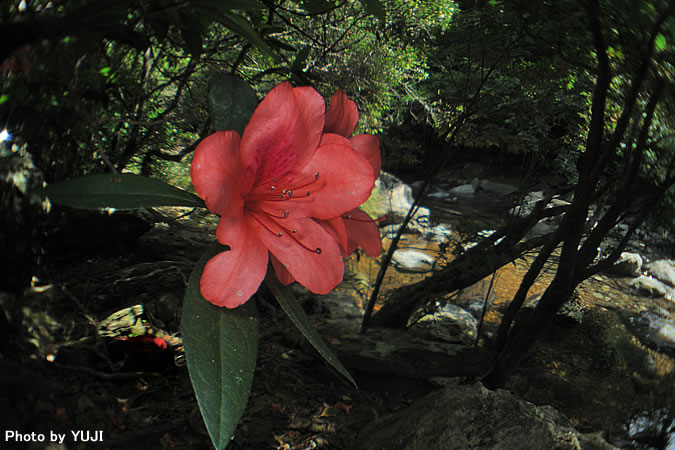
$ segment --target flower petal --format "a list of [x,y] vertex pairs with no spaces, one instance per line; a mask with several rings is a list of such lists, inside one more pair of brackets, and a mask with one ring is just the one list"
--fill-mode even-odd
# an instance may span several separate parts
[[317,91],[308,87],[293,88],[287,81],[272,89],[255,110],[243,134],[241,146],[241,162],[247,178],[254,180],[249,189],[254,185],[266,183],[273,179],[280,180],[297,173],[311,158],[318,145],[323,130],[325,102]]
[[349,137],[353,131],[358,121],[358,110],[356,104],[351,100],[347,96],[341,89],[337,89],[331,100],[330,105],[326,113],[326,119],[324,127],[324,132],[338,134],[345,137]]
[[357,207],[366,201],[369,197],[374,185],[373,169],[365,158],[353,151],[350,146],[329,144],[319,147],[311,160],[293,181],[293,197],[284,201],[259,201],[260,208],[273,216],[287,216],[293,218],[300,218],[311,217],[319,219],[330,219],[341,215]]
[[364,212],[357,208],[349,213],[349,217],[345,217],[344,222],[348,236],[347,254],[353,253],[357,246],[362,248],[369,256],[376,257],[380,255],[382,249],[381,244],[381,239],[379,229],[376,222],[372,219]]
[[[341,282],[344,272],[344,265],[339,247],[334,238],[319,224],[311,219],[281,219],[276,221],[265,215],[253,212],[257,222],[257,229],[258,237],[294,279],[314,293],[321,294],[327,294]],[[283,228],[278,224],[283,223]]]
[[246,183],[242,178],[242,173],[239,156],[240,137],[236,131],[225,131],[215,133],[202,140],[196,148],[190,170],[191,179],[196,191],[205,201],[207,208],[212,212],[222,216],[241,216],[243,208],[242,185]]
[[318,223],[323,226],[325,230],[329,232],[338,243],[340,247],[342,256],[345,257],[352,253],[347,253],[348,243],[348,236],[343,217],[338,217],[333,219],[325,220],[317,220]]
[[206,263],[200,282],[200,290],[205,299],[217,306],[224,306],[228,308],[234,308],[246,302],[258,289],[266,274],[268,259],[268,251],[258,238],[254,228],[249,222],[249,218],[245,216],[239,219],[233,219],[225,217],[220,219],[216,233],[219,242],[229,245],[231,249],[220,253]]
[[380,142],[378,137],[367,134],[360,134],[349,139],[353,149],[365,158],[366,158],[373,168],[376,178],[379,177],[381,166],[381,161]]
[[290,273],[278,259],[274,255],[270,254],[270,260],[271,262],[278,280],[284,285],[288,285],[295,281],[295,280]]

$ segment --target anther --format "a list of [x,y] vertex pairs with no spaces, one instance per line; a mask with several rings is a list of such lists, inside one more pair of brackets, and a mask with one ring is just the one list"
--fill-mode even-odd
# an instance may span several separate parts
[[288,210],[285,210],[283,215],[285,216],[283,217],[288,217],[290,213],[289,212]]
[[317,254],[321,254],[322,250],[320,248],[316,248],[315,251]]
[[293,229],[292,232],[293,233],[297,233],[297,229]]
[[278,237],[282,237],[283,235],[282,231],[281,233],[280,231],[278,234]]
[[271,192],[275,191],[276,187],[275,186],[271,186],[270,189]]
[[317,172],[319,171],[315,172],[315,180],[319,178],[319,172]]
[[291,198],[293,194],[293,191],[292,190],[288,190],[288,197]]

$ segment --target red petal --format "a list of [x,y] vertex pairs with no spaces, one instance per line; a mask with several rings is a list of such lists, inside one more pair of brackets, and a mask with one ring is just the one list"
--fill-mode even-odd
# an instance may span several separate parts
[[268,251],[258,238],[248,216],[239,219],[221,218],[216,231],[219,242],[229,245],[231,250],[220,253],[206,263],[200,282],[200,290],[205,299],[218,306],[224,306],[228,308],[234,308],[246,302],[258,289],[266,273],[268,260]]
[[352,137],[350,141],[353,149],[365,158],[366,158],[373,168],[376,178],[379,177],[381,166],[381,155],[379,138],[375,136],[367,134],[363,134]]
[[377,223],[373,220],[364,212],[359,209],[354,209],[344,221],[349,240],[347,251],[349,255],[355,250],[357,246],[362,248],[369,256],[376,257],[380,255],[381,251],[381,240],[379,230]]
[[320,219],[331,219],[351,210],[365,202],[369,197],[374,185],[373,169],[367,161],[348,146],[330,144],[319,147],[311,160],[296,178],[293,184],[303,188],[295,188],[293,197],[285,202],[260,202],[265,210],[275,215],[283,215],[284,211],[288,211],[290,218],[310,217]]
[[342,256],[347,257],[351,252],[347,253],[348,243],[348,236],[344,221],[342,217],[338,217],[333,219],[327,220],[317,220],[317,222],[327,230],[333,237],[338,243],[340,247]]
[[241,159],[247,180],[250,175],[256,185],[268,182],[274,179],[278,181],[299,171],[311,158],[318,145],[323,129],[325,104],[323,99],[312,87],[293,88],[287,81],[273,88],[255,110],[243,134],[241,146]]
[[240,138],[237,132],[233,131],[217,132],[203,139],[196,148],[190,170],[191,179],[196,191],[205,201],[207,208],[212,212],[222,216],[236,216],[242,214],[243,206],[243,201],[241,189],[243,184],[239,153]]
[[326,113],[326,121],[324,127],[324,133],[334,133],[345,137],[349,137],[353,131],[358,121],[358,110],[356,104],[348,98],[346,94],[339,88],[335,93],[331,100],[330,105]]
[[258,237],[294,279],[306,287],[311,291],[318,294],[326,294],[338,285],[342,279],[344,271],[344,265],[338,244],[326,230],[312,219],[292,219],[288,218],[275,220],[267,216],[257,213],[253,213],[257,221],[257,229]]
[[278,280],[284,285],[288,285],[295,281],[294,277],[290,273],[284,266],[275,256],[270,254],[270,260],[271,262]]

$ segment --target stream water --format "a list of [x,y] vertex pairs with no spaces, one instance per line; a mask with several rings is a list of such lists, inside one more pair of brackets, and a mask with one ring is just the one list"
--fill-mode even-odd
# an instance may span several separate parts
[[[659,342],[675,342],[675,303],[671,299],[654,297],[639,292],[630,286],[630,279],[597,274],[577,287],[578,300],[585,310],[597,310],[616,313],[621,321],[634,335],[635,344],[649,349],[656,366],[658,376],[671,378],[675,370],[672,348],[663,348]],[[454,232],[448,243],[444,244],[413,234],[404,234],[398,248],[419,250],[435,258],[439,267],[452,260],[454,248],[468,241],[479,239],[478,233],[484,230],[492,230],[499,226],[498,217],[502,217],[514,205],[503,197],[478,191],[474,196],[461,197],[450,202],[437,198],[423,204],[430,209],[432,222],[446,224]],[[485,330],[495,329],[501,318],[501,312],[516,292],[524,275],[536,253],[533,253],[501,268],[495,274],[464,290],[454,300],[461,305],[463,299],[485,298],[491,288],[493,302],[485,317]],[[675,448],[675,430],[671,412],[665,416],[647,408],[643,412],[632,417],[625,425],[626,442],[648,429],[661,427],[670,439],[669,449]],[[402,273],[391,266],[387,271],[382,287],[380,300],[387,297],[387,293],[403,285],[413,283],[427,277],[430,273]],[[378,261],[365,257],[349,261],[351,271],[366,290],[373,284],[379,268]],[[542,294],[553,278],[556,267],[554,259],[544,270],[530,290],[528,299]],[[659,317],[661,328],[650,327],[650,318]],[[382,243],[386,250],[391,241],[385,237]]]

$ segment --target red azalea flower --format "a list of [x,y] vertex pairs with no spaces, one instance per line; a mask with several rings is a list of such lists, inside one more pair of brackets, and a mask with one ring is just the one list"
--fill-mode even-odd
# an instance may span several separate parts
[[324,294],[332,290],[342,279],[344,267],[339,246],[330,231],[317,221],[341,216],[366,201],[374,185],[373,169],[364,157],[353,151],[345,137],[322,141],[326,106],[321,96],[312,87],[293,88],[287,81],[272,89],[254,112],[241,138],[236,131],[217,132],[203,140],[196,149],[190,172],[193,184],[209,210],[221,216],[216,231],[218,241],[229,246],[231,251],[221,252],[206,263],[200,282],[201,294],[212,304],[233,308],[245,303],[257,290],[265,275],[270,254],[275,271],[282,282],[294,279],[315,293]]
[[[343,256],[347,256],[354,252],[357,247],[361,247],[369,256],[376,257],[381,253],[381,241],[377,223],[357,207],[336,220],[331,221],[328,225],[334,228],[333,234],[338,237],[343,252]],[[331,100],[330,106],[326,114],[326,119],[324,127],[324,133],[332,133],[349,138],[358,121],[358,111],[355,102],[351,101],[342,90],[338,89]],[[358,153],[367,159],[373,170],[374,176],[378,178],[381,168],[381,157],[379,145],[379,139],[374,135],[362,134],[350,138],[351,147]],[[346,229],[346,239],[340,239],[342,228]],[[340,226],[338,222],[343,222],[345,226]],[[325,140],[330,135],[325,135]]]

